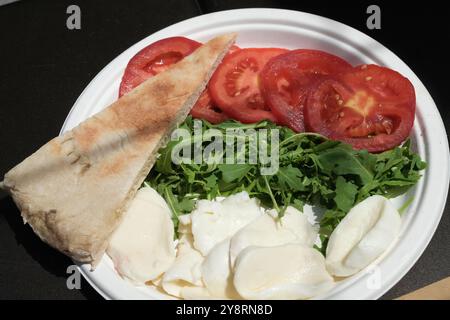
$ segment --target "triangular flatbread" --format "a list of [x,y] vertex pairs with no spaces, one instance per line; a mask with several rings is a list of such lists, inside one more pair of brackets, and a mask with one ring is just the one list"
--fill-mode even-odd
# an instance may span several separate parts
[[124,211],[155,162],[158,149],[163,145],[173,129],[183,121],[205,87],[211,75],[235,39],[235,34],[228,34],[213,39],[167,70],[149,79],[132,91],[102,111],[83,122],[72,130],[52,140],[7,173],[4,178],[3,187],[10,192],[24,219],[41,239],[79,262],[90,263],[94,266],[99,262],[107,246],[109,238],[120,222]]

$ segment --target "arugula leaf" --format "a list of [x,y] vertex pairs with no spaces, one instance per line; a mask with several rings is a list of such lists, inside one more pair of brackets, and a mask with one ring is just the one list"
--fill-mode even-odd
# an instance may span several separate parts
[[184,199],[179,202],[178,203],[178,208],[180,211],[187,212],[191,212],[194,208],[195,204],[195,200],[194,199],[186,198],[182,198]]
[[159,150],[159,156],[156,162],[156,163],[155,167],[158,172],[167,174],[171,174],[175,172],[173,168],[172,167],[172,149],[180,142],[178,141],[170,141],[165,147]]
[[217,177],[213,174],[212,174],[208,176],[204,178],[204,179],[206,183],[206,187],[209,188],[215,188],[213,187],[217,185]]
[[304,206],[304,202],[299,199],[294,199],[292,203],[291,202],[291,206],[292,206],[298,210],[302,212],[303,212]]
[[352,207],[355,201],[355,197],[358,192],[357,186],[351,182],[347,182],[342,176],[338,176],[336,180],[336,194],[334,198],[335,202],[336,202],[337,208],[345,212],[349,211]]
[[301,171],[297,168],[292,166],[293,165],[287,165],[289,166],[279,168],[278,173],[277,171],[276,175],[281,186],[288,189],[291,188],[292,190],[299,191],[304,190],[304,188],[302,184],[302,178],[301,180],[302,175]]
[[370,153],[366,150],[361,150],[356,153],[356,156],[359,161],[372,175],[376,171],[375,167],[377,162],[377,158],[375,154]]
[[227,183],[233,182],[233,181],[242,179],[248,172],[251,168],[252,166],[249,164],[220,164],[219,166],[218,164],[218,169],[222,174],[222,179]]
[[350,174],[357,175],[361,180],[362,184],[366,184],[372,181],[373,177],[372,173],[355,157],[351,150],[345,150],[347,149],[336,147],[338,148],[329,149],[319,154],[318,159],[319,164],[322,170],[328,174],[333,173],[337,175],[343,175]]
[[181,165],[183,169],[183,174],[185,178],[186,178],[189,183],[193,183],[195,180],[195,172],[189,168],[190,167],[182,164]]

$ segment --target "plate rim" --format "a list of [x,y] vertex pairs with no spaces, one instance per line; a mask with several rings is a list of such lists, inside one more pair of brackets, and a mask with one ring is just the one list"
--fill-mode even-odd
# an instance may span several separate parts
[[[64,133],[70,126],[74,126],[73,119],[76,109],[84,106],[82,102],[93,98],[91,92],[94,85],[99,79],[109,73],[114,66],[126,57],[131,57],[141,47],[153,39],[162,38],[173,30],[195,23],[201,24],[203,20],[227,20],[244,16],[261,19],[276,20],[278,16],[283,16],[283,20],[289,20],[295,17],[301,19],[304,24],[315,25],[319,22],[326,22],[342,30],[347,31],[356,38],[364,39],[385,55],[390,56],[390,59],[402,66],[401,73],[413,78],[415,85],[420,85],[416,89],[431,106],[430,114],[422,115],[432,118],[435,126],[430,134],[436,136],[436,132],[440,132],[443,136],[441,148],[447,153],[446,162],[440,177],[447,181],[442,191],[439,204],[434,204],[434,211],[438,212],[432,225],[428,226],[428,233],[422,237],[420,245],[413,254],[409,254],[407,262],[404,258],[401,265],[395,272],[395,276],[391,275],[387,285],[366,298],[377,299],[395,285],[414,265],[421,256],[431,240],[438,226],[443,213],[446,202],[450,180],[449,163],[450,155],[445,127],[442,119],[432,97],[421,81],[406,63],[401,60],[396,54],[374,39],[360,31],[341,22],[317,15],[300,11],[281,9],[259,8],[248,8],[219,11],[194,17],[178,22],[149,35],[131,46],[106,65],[90,82],[85,88],[75,102],[64,121],[60,134]],[[106,299],[123,298],[96,282],[89,270],[89,265],[78,264],[78,268],[90,285]],[[423,188],[429,179],[430,174],[426,173],[420,182],[422,191],[419,196],[421,197],[427,192]],[[358,275],[352,278],[341,291],[353,283],[369,275],[362,272]],[[336,35],[335,39],[348,41],[348,35],[342,35],[332,32]],[[360,52],[364,52],[368,57],[373,55],[363,47],[354,46]],[[416,124],[425,121],[419,114],[416,118]],[[428,149],[427,161],[431,156],[432,152]],[[347,297],[343,294],[341,298],[347,298],[355,299],[355,297]],[[385,264],[386,259],[379,263]],[[417,214],[411,218],[417,218]]]

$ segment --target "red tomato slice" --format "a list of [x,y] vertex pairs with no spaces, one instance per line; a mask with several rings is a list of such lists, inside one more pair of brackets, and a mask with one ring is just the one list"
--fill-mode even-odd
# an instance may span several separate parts
[[226,56],[213,75],[210,81],[209,90],[213,100],[219,108],[235,119],[245,123],[252,123],[267,119],[275,122],[277,120],[266,105],[260,91],[259,78],[259,74],[266,63],[271,58],[287,51],[286,49],[272,48],[249,48],[236,51]]
[[340,140],[349,143],[356,149],[365,149],[371,152],[379,152],[390,149],[398,145],[407,138],[413,125],[415,112],[415,93],[414,88],[410,81],[397,72],[387,68],[374,65],[365,65],[356,67],[350,71],[339,76],[338,80],[325,80],[318,85],[315,91],[310,93],[305,110],[305,122],[308,129],[322,134],[332,139]]
[[172,37],[157,41],[144,48],[140,51],[129,61],[122,79],[119,92],[119,97],[127,93],[147,79],[163,71],[173,64],[177,62],[187,55],[191,53],[202,44],[184,37]]
[[195,118],[204,119],[214,124],[220,123],[230,118],[228,115],[217,108],[215,108],[207,89],[201,95],[195,105],[191,110],[190,114]]
[[295,131],[300,132],[304,132],[304,118],[303,111],[307,96],[309,92],[314,85],[325,76],[331,76],[343,72],[352,68],[352,66],[344,60],[338,57],[322,51],[305,49],[300,49],[287,52],[272,59],[268,62],[261,73],[261,81],[264,97],[272,112],[276,116],[280,123],[288,126]]

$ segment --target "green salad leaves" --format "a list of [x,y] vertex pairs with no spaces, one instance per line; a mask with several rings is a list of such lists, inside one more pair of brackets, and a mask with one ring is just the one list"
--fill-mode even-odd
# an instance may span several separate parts
[[[173,148],[184,141],[171,141],[161,150],[158,158],[145,183],[156,189],[166,200],[174,214],[174,221],[177,225],[177,217],[181,214],[189,213],[194,207],[196,199],[212,199],[218,196],[225,196],[243,191],[247,191],[251,197],[257,197],[265,207],[275,208],[282,216],[286,207],[290,205],[302,210],[305,203],[322,208],[324,212],[320,222],[320,232],[322,243],[326,243],[327,238],[339,222],[355,204],[374,194],[378,194],[390,198],[404,193],[418,181],[421,176],[420,172],[427,166],[410,148],[410,141],[406,141],[403,145],[379,154],[372,154],[364,150],[353,150],[349,144],[329,140],[317,134],[307,133],[296,133],[288,128],[279,126],[267,121],[247,125],[232,120],[216,125],[202,121],[202,135],[209,129],[219,130],[226,137],[230,128],[249,129],[266,129],[268,138],[272,130],[276,130],[279,137],[277,144],[279,169],[273,175],[262,175],[260,168],[266,165],[249,161],[238,164],[216,163],[181,163],[176,165],[172,161]],[[236,153],[236,157],[244,155],[247,159],[253,147],[250,136]],[[192,133],[195,129],[195,121],[189,116],[180,127]],[[206,139],[199,144],[208,144],[211,140]],[[191,142],[193,149],[196,142],[194,137]],[[226,150],[226,140],[220,142]],[[267,143],[272,144],[270,138]]]

